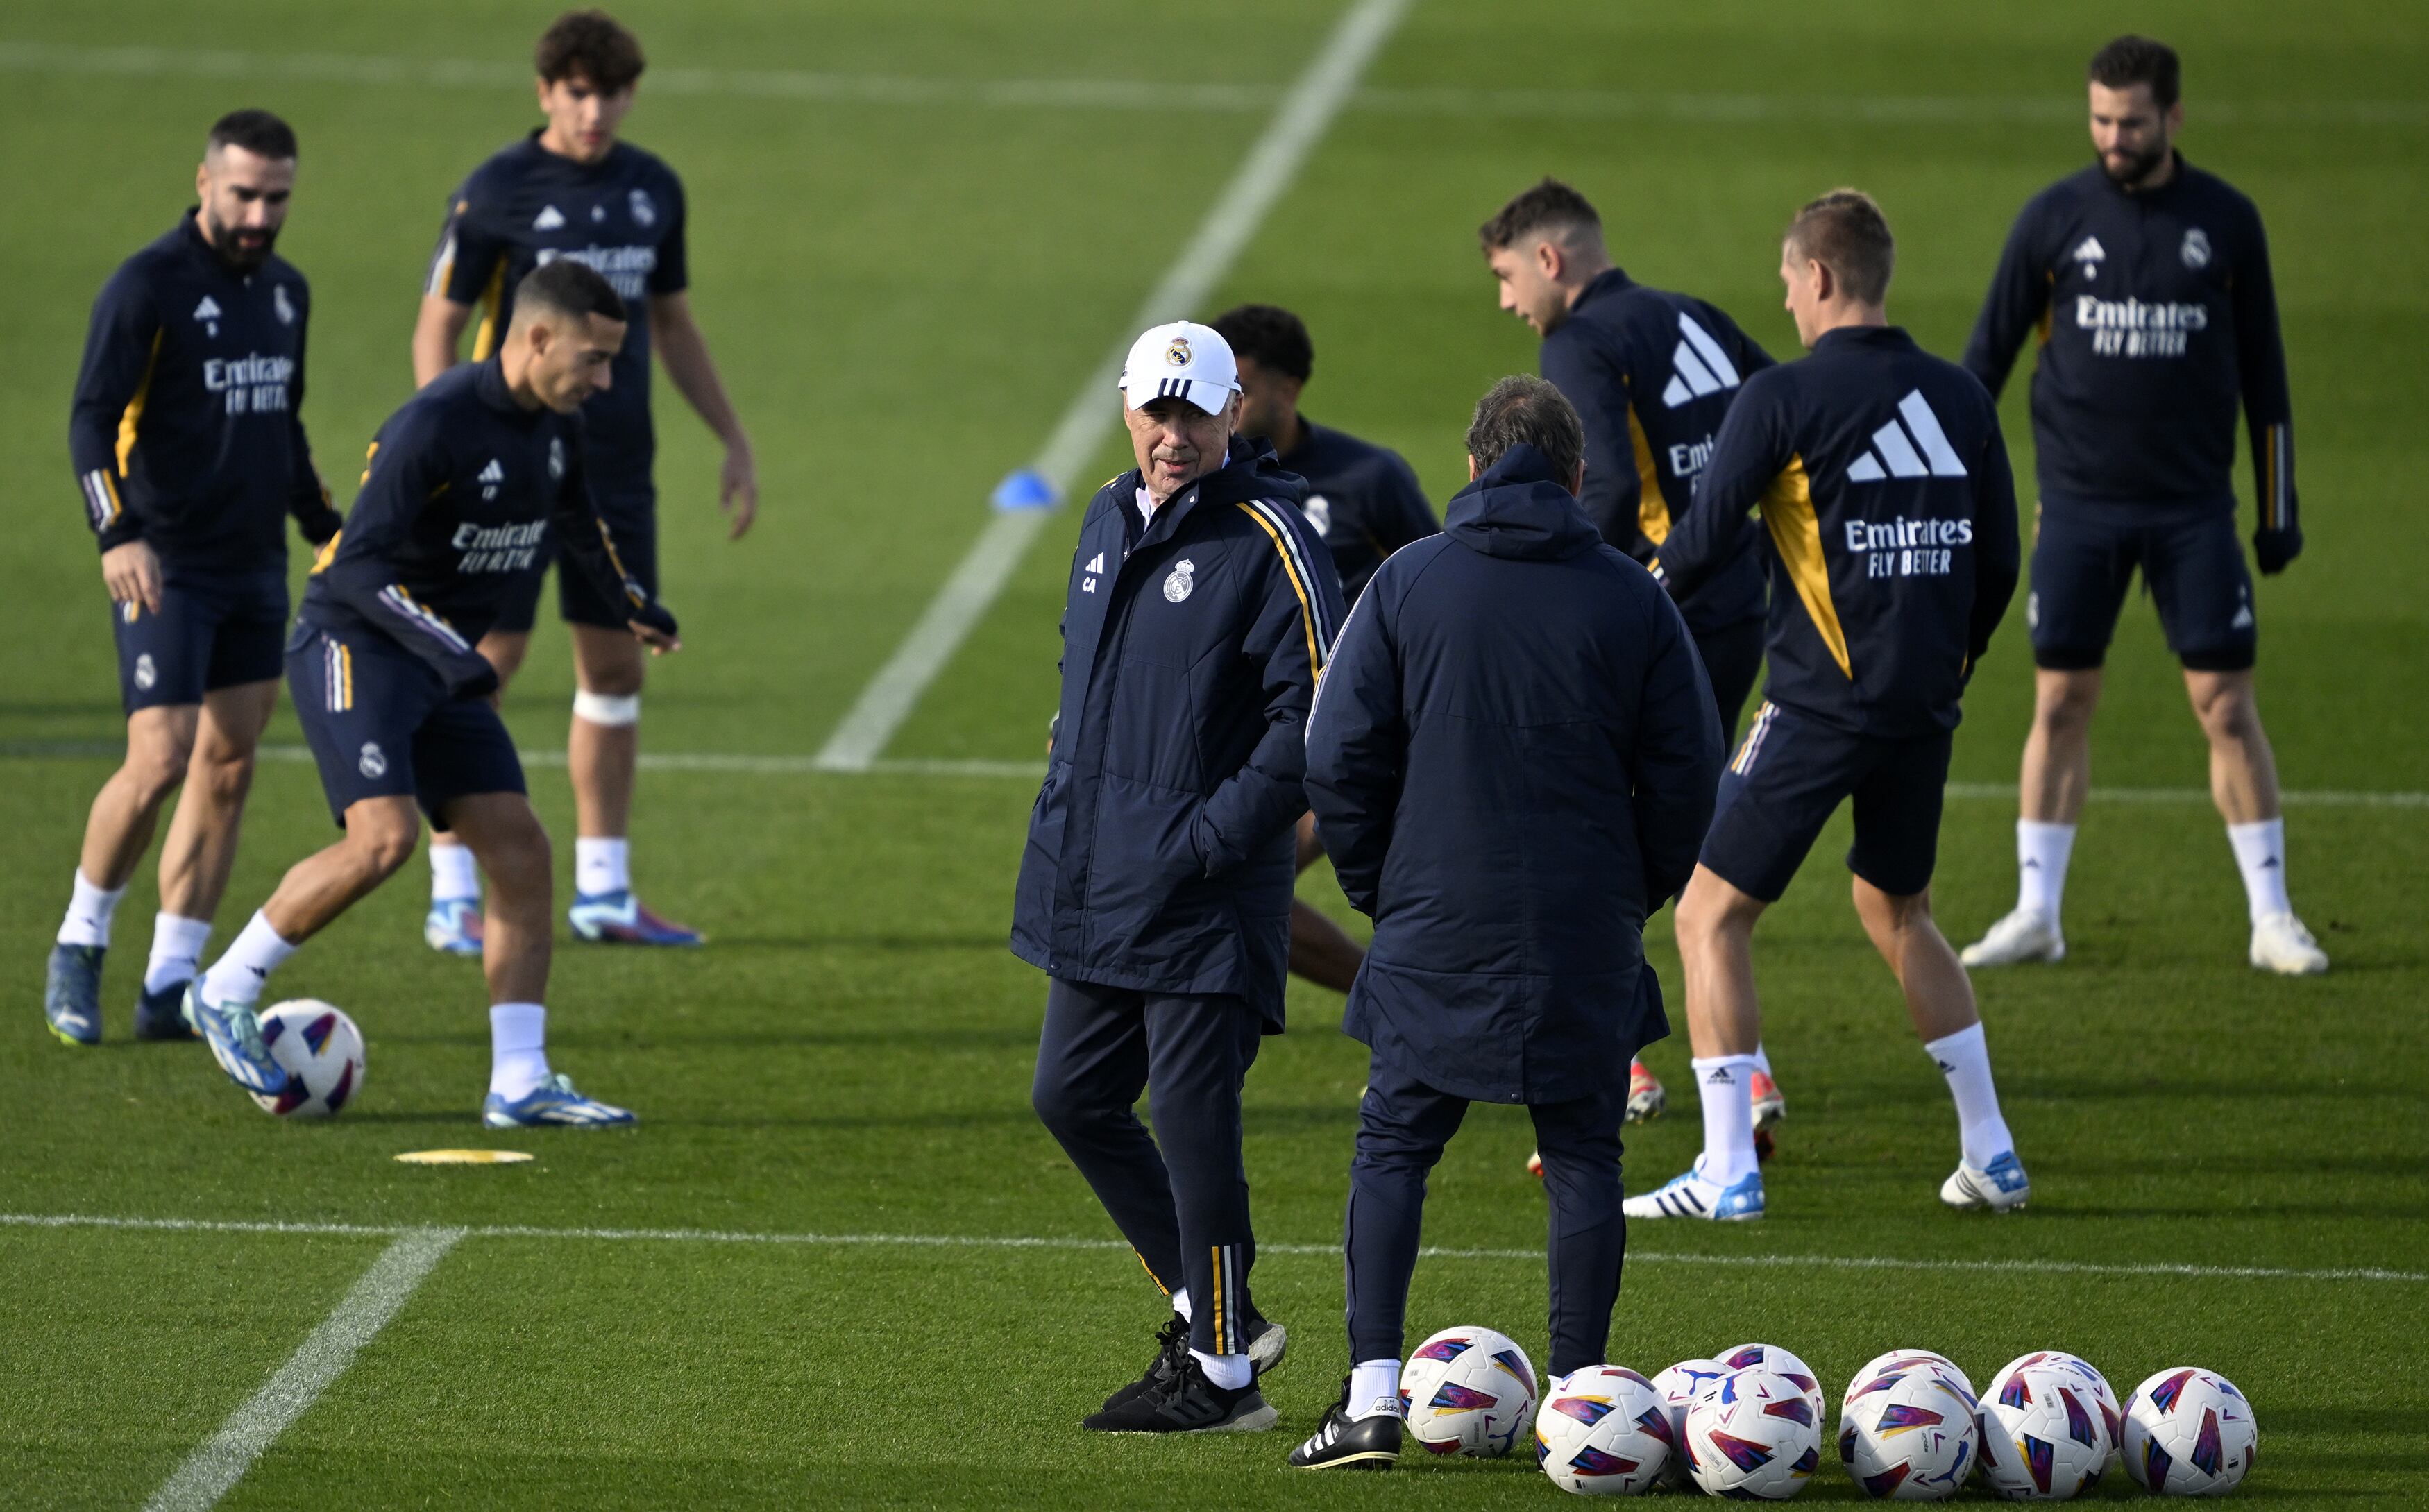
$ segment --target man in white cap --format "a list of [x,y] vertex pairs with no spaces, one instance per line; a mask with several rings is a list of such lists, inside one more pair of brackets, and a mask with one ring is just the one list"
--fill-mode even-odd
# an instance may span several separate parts
[[[1255,1257],[1242,1150],[1241,1089],[1263,1035],[1281,1031],[1297,819],[1305,812],[1303,728],[1344,608],[1331,559],[1299,507],[1305,485],[1235,434],[1240,403],[1234,353],[1213,328],[1179,321],[1148,330],[1132,347],[1120,382],[1137,467],[1108,483],[1089,502],[1069,573],[1055,738],[1019,873],[1011,948],[1051,977],[1033,1094],[1035,1109],[1173,1306],[1153,1363],[1084,1424],[1107,1432],[1260,1431],[1276,1422],[1256,1377],[1281,1361],[1284,1333],[1255,1311],[1247,1282]],[[1132,1111],[1143,1089],[1151,1095],[1152,1138]]]

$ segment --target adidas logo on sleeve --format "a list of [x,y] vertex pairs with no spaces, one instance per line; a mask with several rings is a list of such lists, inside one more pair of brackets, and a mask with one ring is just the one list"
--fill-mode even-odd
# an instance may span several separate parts
[[1938,419],[1919,389],[1913,389],[1898,404],[1898,417],[1891,419],[1873,434],[1871,446],[1847,468],[1849,482],[1875,482],[1889,477],[1964,477],[1968,472],[1948,440]]
[[1666,407],[1677,408],[1694,399],[1738,387],[1743,379],[1719,344],[1694,320],[1682,312],[1678,317],[1681,337],[1674,352],[1674,373],[1661,393]]

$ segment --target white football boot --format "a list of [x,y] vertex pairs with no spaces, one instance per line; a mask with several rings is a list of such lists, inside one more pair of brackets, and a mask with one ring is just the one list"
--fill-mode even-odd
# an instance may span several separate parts
[[2264,914],[2253,927],[2248,954],[2249,962],[2254,968],[2287,976],[2304,976],[2323,973],[2328,967],[2328,959],[2302,922],[2290,911]]
[[2061,961],[2067,949],[2057,919],[2041,910],[2019,908],[1994,923],[1981,939],[1963,949],[1959,960],[1968,969],[2034,961]]
[[1940,1192],[1941,1200],[1949,1207],[1963,1209],[1985,1209],[2001,1214],[2024,1207],[2030,1197],[2030,1184],[2025,1173],[2012,1150],[1997,1156],[1986,1169],[1962,1159],[1955,1172],[1944,1181]]

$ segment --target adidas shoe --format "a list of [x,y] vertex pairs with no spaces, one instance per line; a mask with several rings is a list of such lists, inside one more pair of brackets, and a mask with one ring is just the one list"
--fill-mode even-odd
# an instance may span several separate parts
[[630,889],[605,895],[577,895],[568,912],[568,922],[576,937],[587,942],[680,947],[699,946],[704,943],[701,932],[666,920],[640,904]]
[[271,1057],[261,1033],[256,1012],[251,1004],[214,1004],[205,996],[201,978],[188,984],[183,1002],[183,1016],[207,1044],[216,1061],[232,1081],[257,1098],[277,1098],[288,1091],[291,1074]]
[[1291,1452],[1287,1462],[1294,1468],[1313,1470],[1336,1469],[1388,1471],[1395,1467],[1401,1449],[1403,1423],[1396,1401],[1380,1401],[1372,1404],[1363,1415],[1351,1417],[1348,1399],[1349,1378],[1345,1377],[1341,1398],[1329,1407],[1315,1433]]
[[140,990],[134,1009],[134,1037],[139,1041],[152,1042],[190,1040],[196,1037],[192,1027],[185,1021],[183,1003],[187,982],[178,982],[157,992]]
[[[1189,1323],[1176,1312],[1158,1332],[1158,1352],[1144,1375],[1115,1391],[1103,1405],[1102,1410],[1110,1411],[1124,1405],[1151,1389],[1168,1384],[1178,1373],[1180,1361],[1189,1356]],[[1282,1363],[1287,1351],[1287,1333],[1283,1327],[1261,1317],[1251,1317],[1247,1325],[1248,1354],[1255,1380],[1261,1381]]]
[[2322,974],[2328,968],[2328,960],[2304,924],[2291,912],[2280,912],[2263,915],[2253,927],[2248,955],[2252,967],[2288,977]]
[[48,1029],[64,1044],[79,1046],[97,1044],[102,1037],[102,1018],[99,1005],[102,967],[107,947],[55,944],[48,960],[43,1007]]
[[1265,1402],[1254,1382],[1233,1390],[1216,1386],[1209,1381],[1199,1361],[1184,1350],[1173,1379],[1154,1385],[1116,1407],[1110,1407],[1083,1420],[1083,1426],[1093,1431],[1128,1434],[1221,1432],[1260,1432],[1273,1427],[1279,1412]]
[[1774,1077],[1759,1067],[1752,1072],[1749,1090],[1753,1126],[1757,1130],[1765,1130],[1785,1119],[1785,1097]]
[[2063,960],[2067,949],[2057,918],[2040,910],[2019,908],[1994,923],[1982,938],[1960,951],[1960,962],[1969,969],[2035,961],[2055,962]]
[[451,955],[479,957],[484,952],[485,933],[483,907],[479,898],[435,900],[425,917],[424,935],[426,944],[435,950]]
[[545,1126],[603,1126],[635,1125],[637,1121],[634,1112],[578,1093],[566,1075],[556,1074],[521,1097],[511,1101],[495,1093],[487,1094],[483,1106],[483,1123],[489,1128]]
[[1958,1209],[1987,1209],[1993,1212],[2007,1212],[2025,1206],[2031,1191],[2026,1174],[2012,1150],[1996,1157],[1986,1169],[1961,1159],[1958,1167],[1943,1183],[1939,1195],[1944,1204]]
[[1759,1170],[1726,1187],[1704,1177],[1700,1157],[1694,1167],[1654,1192],[1624,1200],[1623,1214],[1629,1219],[1693,1218],[1730,1222],[1759,1220],[1764,1216],[1764,1192]]
[[1658,1117],[1666,1109],[1666,1092],[1660,1080],[1640,1060],[1632,1059],[1629,1067],[1629,1088],[1624,1121],[1629,1123],[1646,1122]]

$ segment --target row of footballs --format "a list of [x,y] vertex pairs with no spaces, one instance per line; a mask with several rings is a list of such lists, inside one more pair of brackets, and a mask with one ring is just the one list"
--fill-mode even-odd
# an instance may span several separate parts
[[[1772,1344],[1745,1343],[1712,1358],[1682,1361],[1649,1378],[1625,1367],[1594,1366],[1556,1380],[1538,1411],[1534,1370],[1518,1345],[1492,1329],[1447,1329],[1421,1344],[1402,1372],[1410,1436],[1430,1453],[1492,1457],[1508,1452],[1531,1418],[1539,1464],[1557,1486],[1580,1494],[1620,1495],[1691,1485],[1713,1496],[1778,1500],[1794,1496],[1820,1468],[1826,1405],[1815,1372],[1793,1354]],[[2160,1494],[2222,1494],[2239,1485],[2253,1464],[2257,1433],[2248,1403],[2225,1378],[2194,1367],[2173,1367],[2150,1376],[2123,1406],[2100,1371],[2076,1356],[2043,1350],[2011,1360],[1978,1396],[1958,1366],[1929,1350],[1895,1350],[1873,1359],[1850,1382],[1840,1407],[1837,1454],[1852,1479],[1873,1498],[1942,1500],[1975,1478],[2006,1499],[2068,1500],[2123,1461],[2136,1484]]]

